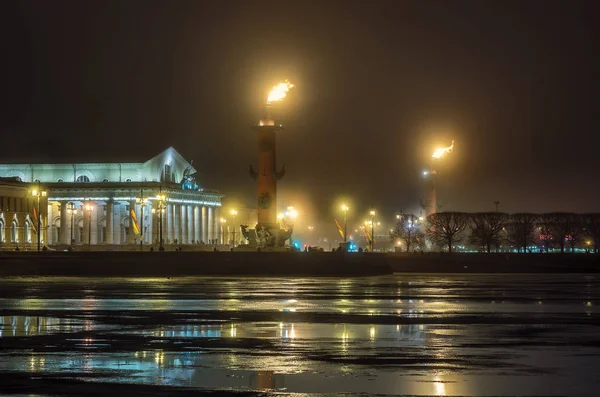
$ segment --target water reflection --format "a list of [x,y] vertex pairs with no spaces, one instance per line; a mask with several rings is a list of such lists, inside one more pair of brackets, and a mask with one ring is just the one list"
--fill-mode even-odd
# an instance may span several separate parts
[[[0,309],[23,315],[0,317],[0,371],[48,372],[65,376],[72,374],[108,375],[106,381],[129,382],[226,390],[270,390],[294,393],[353,393],[423,395],[585,395],[565,384],[583,385],[595,378],[600,356],[597,332],[600,282],[586,276],[477,276],[400,276],[347,280],[325,279],[271,279],[249,278],[242,281],[225,278],[155,279],[142,282],[130,279],[104,280],[0,280]],[[44,317],[28,316],[34,309]]]
[[77,331],[83,327],[80,321],[70,319],[34,316],[0,316],[0,337],[17,337],[28,336],[45,335],[50,333],[67,332]]

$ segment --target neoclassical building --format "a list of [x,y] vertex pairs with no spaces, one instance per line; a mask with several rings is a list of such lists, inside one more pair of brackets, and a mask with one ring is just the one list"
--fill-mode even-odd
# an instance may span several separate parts
[[[44,207],[41,211],[42,241],[48,246],[75,244],[108,245],[159,244],[159,220],[162,219],[163,244],[208,244],[220,241],[220,209],[223,196],[218,191],[198,187],[195,180],[196,169],[171,147],[146,161],[138,163],[41,164],[0,164],[0,178],[6,178],[0,184],[3,208],[0,217],[2,229],[2,243],[7,244],[32,244],[37,241],[29,230],[35,216],[31,214],[32,203],[38,203],[31,193],[34,189],[47,194],[42,200]],[[20,197],[22,201],[8,198],[12,196]]]

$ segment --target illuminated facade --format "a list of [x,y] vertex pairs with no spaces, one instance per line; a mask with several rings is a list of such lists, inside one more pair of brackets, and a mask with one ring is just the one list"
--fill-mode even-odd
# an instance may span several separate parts
[[[37,227],[37,212],[38,202],[37,198],[33,196],[29,184],[24,183],[12,178],[0,178],[0,247],[5,248],[9,247],[11,248],[33,246],[37,244],[37,237],[36,233]],[[40,197],[40,207],[42,230],[46,222],[47,208],[47,197]],[[41,241],[45,241],[44,235]]]
[[[88,244],[97,245],[159,244],[159,222],[162,218],[163,244],[217,244],[220,239],[219,213],[223,196],[218,191],[199,188],[195,180],[196,169],[171,147],[147,161],[138,163],[41,164],[0,164],[0,177],[11,178],[15,184],[22,182],[21,196],[27,197],[28,192],[39,185],[47,191],[47,203],[42,218],[43,241],[50,245]],[[2,213],[4,233],[13,233],[7,217],[14,215]],[[28,213],[26,209],[17,219],[19,224],[28,222]],[[165,195],[162,212],[157,195]],[[20,241],[28,240],[25,235]],[[47,226],[44,217],[47,212]]]

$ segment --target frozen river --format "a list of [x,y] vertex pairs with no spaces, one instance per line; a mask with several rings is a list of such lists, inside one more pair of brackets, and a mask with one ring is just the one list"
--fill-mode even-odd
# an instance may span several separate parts
[[600,396],[600,315],[600,278],[589,275],[398,275],[382,277],[345,279],[309,278],[294,279],[272,278],[91,279],[69,278],[13,278],[0,280],[0,394],[29,395],[196,395],[214,390],[241,394],[252,393],[369,394],[448,396]]

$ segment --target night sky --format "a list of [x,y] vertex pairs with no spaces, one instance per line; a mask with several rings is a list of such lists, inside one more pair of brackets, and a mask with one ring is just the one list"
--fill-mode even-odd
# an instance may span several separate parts
[[27,1],[3,2],[0,11],[2,98],[0,125],[3,141],[2,162],[142,161],[172,145],[195,165],[199,183],[254,206],[255,184],[248,174],[248,164],[256,165],[256,136],[249,127],[259,119],[262,104],[273,85],[287,78],[297,86],[275,110],[276,119],[287,128],[278,137],[278,164],[286,164],[287,174],[280,184],[280,204],[298,205],[310,213],[330,216],[341,198],[349,199],[356,212],[418,210],[422,189],[421,175],[434,148],[456,140],[456,149],[438,168],[443,175],[438,196],[446,210],[482,211],[494,209],[493,201],[500,200],[500,211],[600,211],[598,173],[600,166],[599,34],[592,1],[314,1],[71,1]]

